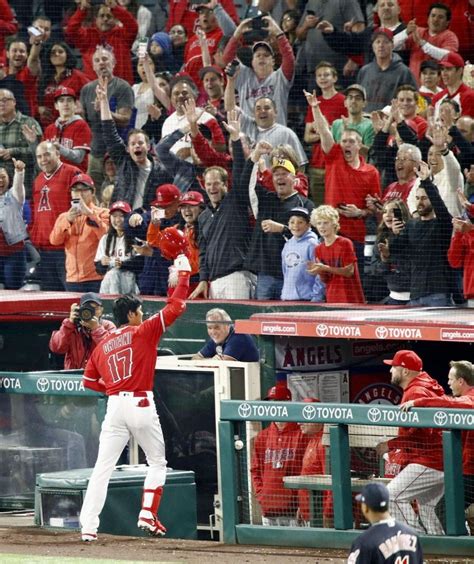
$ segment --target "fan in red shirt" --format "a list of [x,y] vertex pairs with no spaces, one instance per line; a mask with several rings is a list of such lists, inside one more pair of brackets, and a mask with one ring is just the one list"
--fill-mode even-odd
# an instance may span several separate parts
[[194,82],[199,85],[201,84],[201,78],[198,72],[206,65],[203,65],[203,44],[205,44],[211,60],[207,60],[207,64],[212,62],[212,57],[217,50],[219,42],[223,36],[223,32],[218,25],[216,17],[211,9],[203,5],[195,7],[198,14],[198,18],[196,22],[196,33],[190,37],[185,48],[184,59],[185,63],[184,72],[190,75]]
[[[316,97],[320,103],[320,109],[330,126],[337,119],[347,116],[347,110],[344,104],[345,96],[337,92],[335,87],[338,77],[336,68],[331,64],[323,61],[316,66],[315,73],[316,84],[321,90],[321,96]],[[312,145],[312,153],[309,165],[310,188],[311,198],[316,206],[323,203],[325,194],[324,187],[325,156],[321,147],[320,137],[314,123],[312,109],[309,105],[305,119],[305,131],[304,138],[305,142]]]
[[44,140],[50,140],[58,144],[58,146],[62,162],[79,167],[83,172],[87,172],[88,160],[88,156],[92,134],[89,126],[85,120],[75,113],[76,103],[76,94],[71,88],[63,87],[59,87],[55,93],[55,107],[59,114],[59,118],[45,129]]
[[[197,11],[192,0],[171,0],[169,3],[169,14],[166,27],[166,31],[170,31],[172,27],[178,24],[182,25],[186,31],[188,37],[193,34],[197,17]],[[221,0],[219,3],[225,11],[237,25],[239,18],[234,2],[231,0]],[[213,0],[203,5],[212,10],[217,4],[217,0]]]
[[365,299],[359,274],[356,254],[351,240],[337,235],[339,227],[339,212],[331,206],[322,205],[315,209],[311,215],[311,224],[316,228],[323,240],[315,249],[315,261],[308,266],[308,272],[314,275],[319,275],[326,287],[326,303],[364,303]]
[[65,261],[64,252],[51,244],[49,238],[56,220],[60,214],[69,211],[71,204],[69,187],[74,176],[81,173],[79,168],[61,162],[59,152],[51,141],[43,141],[36,147],[36,155],[37,163],[42,172],[34,179],[32,202],[32,226],[30,230],[31,240],[40,253],[41,259],[38,269],[38,274],[41,281],[41,290],[63,291],[65,279],[64,263]]
[[322,149],[325,154],[326,162],[325,195],[325,203],[337,207],[340,214],[340,222],[341,234],[362,246],[366,235],[365,218],[372,213],[367,207],[366,200],[367,195],[381,196],[380,177],[378,170],[372,165],[366,163],[360,152],[362,145],[361,135],[357,131],[350,129],[344,131],[341,138],[340,144],[336,144],[327,122],[320,108],[320,103],[315,94],[305,93],[307,100],[312,109],[314,121],[320,136]]
[[90,7],[90,0],[81,0],[76,11],[70,18],[65,29],[65,34],[67,41],[73,44],[81,53],[84,66],[83,70],[90,80],[96,80],[96,74],[93,69],[92,59],[98,45],[103,46],[113,52],[116,60],[115,75],[133,84],[134,80],[130,51],[138,31],[137,21],[129,11],[117,4],[116,0],[107,0],[97,8],[95,23],[90,26],[84,26]]
[[86,367],[83,378],[85,387],[106,393],[108,397],[107,412],[101,429],[98,457],[88,485],[80,517],[83,541],[96,541],[99,517],[106,499],[108,483],[117,461],[130,436],[134,437],[145,453],[149,468],[145,479],[142,501],[137,526],[154,536],[165,535],[166,529],[156,517],[166,478],[166,462],[163,436],[153,397],[153,387],[158,344],[163,333],[186,309],[185,300],[188,292],[190,267],[189,261],[183,253],[186,246],[183,236],[174,247],[174,264],[178,271],[178,283],[165,308],[143,322],[142,300],[130,294],[115,299],[113,310],[118,326],[95,349]]
[[441,104],[444,100],[449,99],[456,101],[460,108],[460,116],[474,116],[474,90],[463,83],[464,61],[460,55],[456,53],[451,53],[440,61],[441,71],[441,76],[442,80],[445,85],[445,89],[440,92],[433,97],[432,104],[435,108],[437,113]]

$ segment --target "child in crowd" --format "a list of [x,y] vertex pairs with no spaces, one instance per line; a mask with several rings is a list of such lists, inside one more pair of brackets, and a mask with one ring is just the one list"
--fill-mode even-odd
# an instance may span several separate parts
[[100,287],[100,294],[115,294],[140,293],[135,277],[142,271],[144,259],[135,252],[133,245],[138,243],[125,234],[125,217],[133,211],[127,202],[117,201],[110,208],[110,226],[107,234],[102,237],[99,243],[95,258],[96,269],[98,273],[105,274]]
[[318,275],[314,276],[307,271],[307,263],[315,257],[315,248],[319,245],[318,237],[311,229],[309,212],[306,208],[298,207],[290,210],[288,226],[292,236],[286,243],[282,250],[282,266],[284,281],[280,300],[304,300],[316,302],[324,301],[325,288]]
[[311,225],[317,229],[324,241],[315,248],[315,262],[309,263],[308,272],[314,275],[319,275],[326,286],[326,302],[331,303],[365,303],[364,296],[358,270],[357,259],[352,241],[347,238],[337,235],[339,228],[339,213],[333,206],[323,205],[315,209],[311,215]]

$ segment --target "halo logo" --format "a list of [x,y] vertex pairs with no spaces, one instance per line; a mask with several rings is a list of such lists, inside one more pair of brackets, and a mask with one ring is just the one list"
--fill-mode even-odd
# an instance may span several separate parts
[[46,378],[42,378],[38,379],[36,384],[38,391],[42,393],[46,393],[49,390],[50,384],[49,380]]
[[377,338],[382,339],[386,339],[388,336],[388,330],[386,327],[380,326],[376,328],[375,333]]
[[307,420],[312,420],[315,418],[316,414],[316,410],[314,406],[308,405],[303,408],[302,412],[302,416]]
[[433,419],[435,424],[439,426],[445,426],[447,423],[448,417],[446,413],[441,411],[437,411],[434,415]]
[[324,337],[328,335],[329,329],[327,325],[325,324],[318,324],[316,328],[316,332],[318,336]]
[[380,421],[382,416],[381,413],[380,409],[376,408],[370,408],[368,412],[368,418],[372,423],[376,423]]
[[247,403],[244,403],[238,406],[238,413],[240,417],[245,418],[246,418],[250,417],[252,410],[251,406]]

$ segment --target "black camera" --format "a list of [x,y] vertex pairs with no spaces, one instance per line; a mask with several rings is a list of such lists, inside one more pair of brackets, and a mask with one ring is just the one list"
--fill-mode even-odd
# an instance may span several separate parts
[[269,21],[262,18],[268,14],[261,14],[251,19],[251,23],[250,21],[251,29],[256,30],[261,30],[265,29],[269,27]]
[[89,322],[96,314],[96,310],[95,306],[89,303],[85,303],[77,309],[77,316],[75,319],[75,323],[80,326],[81,321],[85,322]]

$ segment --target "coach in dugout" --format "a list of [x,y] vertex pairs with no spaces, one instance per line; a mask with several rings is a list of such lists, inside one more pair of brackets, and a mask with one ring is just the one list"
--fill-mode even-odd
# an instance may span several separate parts
[[[79,304],[72,303],[69,317],[63,320],[60,329],[52,333],[49,344],[50,351],[56,354],[65,355],[64,364],[64,369],[77,369],[84,368],[96,345],[107,335],[108,331],[117,328],[112,321],[102,319],[103,310],[102,301],[99,295],[93,292],[89,292],[82,295]],[[87,315],[80,314],[85,310]],[[89,318],[87,313],[92,314]]]
[[259,351],[253,339],[250,335],[236,334],[230,316],[225,310],[218,308],[213,308],[207,312],[206,317],[207,329],[210,339],[201,350],[192,357],[193,361],[205,358],[210,358],[222,360],[249,362],[259,362]]

